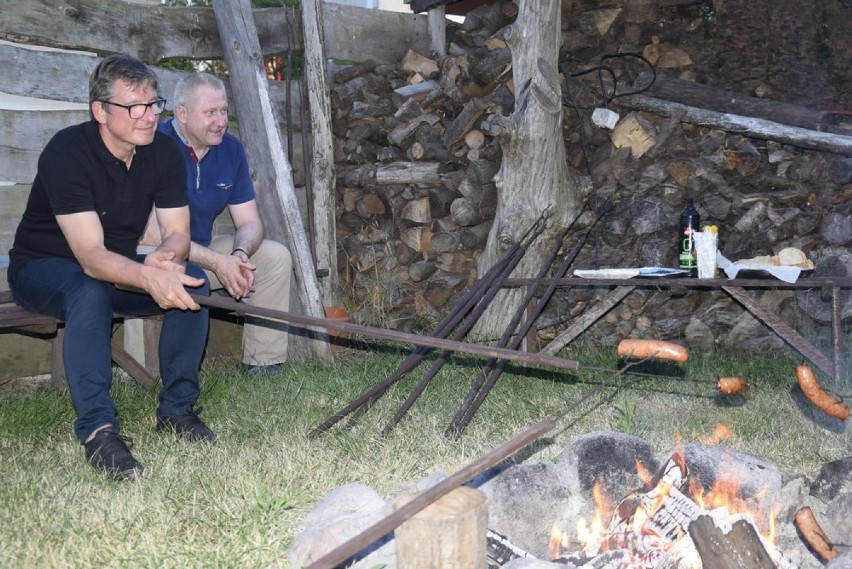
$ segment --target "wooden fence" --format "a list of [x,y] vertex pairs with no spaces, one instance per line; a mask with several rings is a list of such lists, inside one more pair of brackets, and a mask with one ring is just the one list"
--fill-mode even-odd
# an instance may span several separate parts
[[[10,249],[35,174],[38,156],[49,138],[59,129],[88,119],[88,78],[102,56],[112,53],[129,53],[152,65],[159,76],[161,95],[168,99],[183,72],[162,67],[164,62],[175,59],[220,60],[224,58],[217,21],[212,8],[151,6],[117,0],[82,0],[58,4],[50,0],[3,0],[0,22],[0,222],[0,256]],[[330,3],[322,3],[323,47],[331,66],[370,59],[380,64],[398,61],[410,48],[429,52],[427,16],[365,9]],[[303,86],[297,81],[269,81],[269,95],[282,140],[292,142],[287,150],[296,184],[304,173],[300,124],[311,111],[302,108]],[[282,55],[303,50],[302,15],[290,7],[252,10],[263,56]],[[48,371],[50,366],[49,346],[27,343],[27,338],[5,336],[0,354],[6,378]],[[7,290],[5,267],[0,266],[0,291]],[[224,230],[230,219],[225,213],[216,231]],[[21,353],[30,355],[21,366]]]

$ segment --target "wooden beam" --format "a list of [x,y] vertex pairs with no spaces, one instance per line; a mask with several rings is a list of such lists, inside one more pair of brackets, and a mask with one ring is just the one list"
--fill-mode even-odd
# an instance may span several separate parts
[[649,112],[667,117],[682,113],[684,122],[742,134],[749,137],[767,140],[773,140],[807,149],[837,153],[852,156],[852,137],[810,130],[786,125],[767,120],[728,113],[722,113],[685,105],[642,95],[634,95],[617,98],[618,105],[629,108]]
[[334,143],[331,123],[332,111],[325,53],[323,43],[318,39],[324,37],[322,11],[322,2],[318,0],[302,0],[302,24],[305,31],[305,72],[311,121],[310,132],[312,140],[310,178],[308,189],[311,193],[312,213],[314,224],[314,251],[317,274],[321,274],[320,287],[325,306],[339,306],[339,277],[337,266],[335,189],[336,183],[336,173],[333,147]]
[[[249,0],[214,0],[213,7],[222,37],[221,41],[235,94],[234,101],[241,130],[256,188],[257,198],[267,237],[289,246],[293,261],[294,277],[291,283],[297,294],[291,294],[291,311],[301,311],[315,317],[322,317],[324,313],[313,259],[301,216],[292,176],[292,170],[273,116],[264,66]],[[327,360],[331,355],[325,332],[320,330],[317,338],[291,334],[289,345],[292,356],[300,360],[309,353]]]
[[[79,0],[58,4],[53,0],[4,0],[0,25],[0,38],[43,46],[88,50],[100,53],[130,53],[149,63],[176,58],[203,59],[220,59],[224,57],[216,18],[211,8],[150,6],[115,0]],[[372,59],[379,63],[391,63],[402,57],[408,49],[429,50],[426,16],[348,6],[324,1],[322,15],[325,26],[323,40],[329,58],[358,61]],[[257,31],[263,55],[279,54],[290,49],[301,51],[304,46],[302,29],[297,26],[290,38],[286,21],[301,22],[293,7],[253,9],[248,18]]]

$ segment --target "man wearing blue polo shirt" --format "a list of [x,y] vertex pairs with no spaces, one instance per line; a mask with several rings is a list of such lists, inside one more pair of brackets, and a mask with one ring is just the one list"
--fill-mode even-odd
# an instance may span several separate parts
[[[204,268],[210,280],[211,290],[224,289],[232,297],[261,307],[288,311],[292,260],[289,250],[282,244],[265,239],[244,147],[236,137],[228,133],[228,106],[225,88],[221,80],[207,73],[194,73],[182,79],[176,86],[174,95],[175,115],[172,120],[160,123],[159,129],[181,143],[187,172],[187,188],[191,218],[191,243],[189,259]],[[243,362],[252,374],[278,373],[287,358],[287,325],[281,321],[247,316],[243,333]],[[213,236],[214,219],[227,207],[234,223],[235,234]],[[156,229],[150,239],[152,223],[142,244],[156,244]]]

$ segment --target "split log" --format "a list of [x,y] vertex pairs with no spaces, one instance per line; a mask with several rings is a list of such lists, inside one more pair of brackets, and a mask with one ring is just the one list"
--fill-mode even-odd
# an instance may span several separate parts
[[486,242],[492,223],[493,222],[489,221],[474,226],[465,228],[461,233],[459,239],[462,246],[468,249],[474,249],[479,248]]
[[462,197],[453,201],[450,210],[453,221],[460,226],[465,227],[480,225],[492,219],[496,210],[496,202],[486,202],[482,204],[476,205],[466,198]]
[[[400,525],[394,532],[398,566],[414,569],[481,569],[487,566],[487,554],[486,541],[488,514],[488,499],[481,491],[462,486],[456,489],[431,504]],[[401,496],[394,505],[395,510],[412,501],[418,494]]]
[[392,100],[397,106],[401,106],[406,100],[413,98],[420,100],[426,99],[429,94],[439,88],[439,84],[434,81],[431,80],[398,88],[393,90]]
[[465,276],[438,270],[430,279],[427,284],[421,292],[422,297],[427,303],[433,307],[441,307],[467,284],[467,279]]
[[656,135],[655,130],[648,120],[644,119],[637,113],[631,113],[618,122],[612,133],[611,138],[613,145],[617,148],[630,148],[633,159],[637,159],[642,157],[646,153],[656,144]]
[[349,263],[357,272],[362,273],[374,269],[378,262],[385,258],[386,255],[383,249],[378,249],[370,247],[366,247],[351,251],[349,257]]
[[465,134],[469,131],[485,110],[486,105],[481,99],[470,99],[464,106],[462,110],[450,124],[444,134],[443,139],[444,145],[448,148],[452,148],[462,140]]
[[337,71],[333,74],[333,78],[336,84],[346,83],[360,76],[373,72],[376,68],[376,61],[369,59],[344,68]]
[[689,524],[689,534],[701,558],[704,567],[712,567],[716,569],[775,569],[775,566],[755,531],[749,532],[740,525],[735,536],[732,540],[722,532],[708,515],[701,515]]
[[376,117],[383,117],[392,114],[396,109],[392,101],[385,99],[380,99],[376,102],[370,102],[354,101],[348,114],[350,120],[365,119]]
[[402,231],[400,235],[400,240],[411,249],[420,253],[427,253],[433,251],[432,238],[432,232],[430,228],[426,227],[413,227]]
[[[421,108],[421,114],[411,118],[409,121],[397,126],[388,134],[387,139],[391,144],[400,147],[404,145],[406,139],[413,135],[414,133],[422,124],[433,125],[440,123],[440,117],[433,113],[423,114]],[[418,104],[416,108],[420,108]]]
[[375,183],[382,185],[399,184],[439,184],[441,181],[441,173],[445,167],[440,163],[436,162],[398,162],[379,166],[375,169]]
[[433,250],[439,253],[443,253],[457,250],[459,247],[459,241],[457,236],[448,232],[441,232],[439,233],[433,233],[432,240]]
[[439,65],[432,59],[414,50],[409,50],[403,57],[399,67],[404,71],[413,74],[418,74],[425,78],[429,78],[439,72]]
[[[485,143],[485,135],[481,130],[477,129],[472,129],[465,134],[464,139],[465,144],[469,149],[473,150],[481,148]],[[468,157],[470,158],[470,154]]]
[[436,265],[438,269],[451,273],[471,275],[475,276],[476,265],[476,261],[471,252],[459,251],[452,253],[442,253],[437,256]]
[[387,90],[386,83],[386,79],[375,74],[367,74],[358,76],[345,83],[335,86],[331,91],[331,101],[334,108],[344,111],[348,111],[356,100],[363,100],[365,93],[379,93]]
[[415,282],[422,282],[429,278],[438,269],[435,263],[431,261],[418,261],[409,265],[408,268],[409,277]]
[[430,201],[428,197],[423,197],[418,199],[410,201],[404,206],[400,214],[400,218],[419,224],[426,224],[431,222],[432,218]]
[[362,194],[355,207],[359,214],[367,218],[383,215],[387,213],[389,209],[388,206],[382,196],[373,192]]
[[476,83],[484,88],[486,92],[493,88],[498,79],[511,70],[511,51],[507,48],[503,47],[497,49],[489,50],[486,56],[475,59],[471,68],[471,77]]

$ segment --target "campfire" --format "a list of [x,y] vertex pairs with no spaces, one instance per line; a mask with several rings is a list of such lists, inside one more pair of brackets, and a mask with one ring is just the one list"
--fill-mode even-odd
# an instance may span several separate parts
[[[700,443],[680,442],[659,456],[649,442],[634,436],[605,431],[587,433],[574,439],[557,457],[543,461],[497,464],[470,481],[470,486],[456,487],[457,480],[487,461],[501,460],[547,429],[547,424],[538,424],[450,477],[423,480],[421,490],[387,502],[366,485],[350,484],[332,491],[306,519],[306,528],[286,554],[293,567],[332,568],[347,559],[355,569],[440,566],[437,559],[478,560],[477,564],[452,565],[456,567],[564,567],[570,569],[625,569],[632,568],[677,569],[818,569],[838,557],[847,558],[852,523],[848,515],[848,496],[852,496],[852,456],[825,465],[816,479],[780,469],[770,461],[724,448],[714,444],[734,434],[722,426]],[[405,509],[419,501],[429,504],[410,519]]]
[[[610,444],[609,435],[592,435],[558,459],[577,466],[578,470],[555,469],[563,474],[551,479],[538,470],[536,476],[547,485],[568,483],[568,493],[553,496],[562,509],[554,511],[549,540],[543,534],[541,546],[519,547],[535,543],[523,524],[506,524],[508,509],[495,503],[497,524],[505,536],[490,530],[487,539],[489,567],[501,567],[518,558],[534,559],[573,568],[594,569],[783,569],[813,567],[833,559],[838,554],[799,492],[780,491],[781,484],[770,464],[712,446],[716,452],[703,456],[696,445],[678,443],[660,463],[650,462],[641,445],[635,446],[632,477],[636,482],[626,485],[614,478],[612,469],[603,465],[621,462],[627,448]],[[509,477],[511,482],[489,490],[490,495],[505,497],[520,485],[528,485],[534,479],[518,471]],[[576,480],[586,485],[586,506],[572,506]],[[734,435],[723,426],[719,426],[706,441],[709,444]],[[514,504],[530,498],[541,508],[540,493],[534,490]],[[818,560],[801,554],[803,545],[817,556]]]
[[636,467],[645,483],[642,488],[623,498],[613,511],[608,523],[604,524],[603,513],[611,509],[598,484],[594,487],[595,517],[590,523],[580,519],[573,542],[569,532],[555,526],[549,545],[551,560],[586,566],[594,558],[593,568],[660,568],[695,569],[703,567],[776,567],[780,569],[795,567],[773,543],[774,517],[764,520],[763,531],[736,490],[729,484],[721,484],[707,491],[688,476],[688,469],[684,456],[675,452],[655,476],[649,476],[639,462]]

